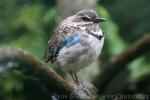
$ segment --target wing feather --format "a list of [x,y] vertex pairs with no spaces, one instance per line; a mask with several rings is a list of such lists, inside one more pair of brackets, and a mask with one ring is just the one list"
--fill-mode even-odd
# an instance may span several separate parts
[[[66,40],[67,36],[71,36],[71,35],[75,34],[76,28],[72,26],[68,27],[67,27],[60,25],[61,26],[57,27],[56,31],[54,33],[51,38],[48,42],[48,45],[46,49],[45,50],[44,56],[45,62],[51,61],[51,62],[55,61],[56,58],[58,54],[60,49],[65,45],[67,41]],[[78,40],[76,39],[72,40],[75,42]],[[69,39],[71,39],[70,37]],[[69,43],[68,45],[70,45]]]

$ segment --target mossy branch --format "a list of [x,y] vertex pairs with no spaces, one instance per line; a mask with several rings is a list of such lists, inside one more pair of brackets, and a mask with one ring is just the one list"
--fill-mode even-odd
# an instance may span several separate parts
[[57,93],[59,95],[63,95],[67,96],[72,99],[79,100],[78,96],[74,93],[74,87],[71,85],[66,81],[59,76],[56,72],[43,62],[38,59],[32,55],[20,49],[10,48],[0,48],[0,75],[6,72],[7,71],[14,69],[21,71],[24,75],[31,76],[38,78],[41,84],[47,88],[50,93],[50,94],[55,93]]

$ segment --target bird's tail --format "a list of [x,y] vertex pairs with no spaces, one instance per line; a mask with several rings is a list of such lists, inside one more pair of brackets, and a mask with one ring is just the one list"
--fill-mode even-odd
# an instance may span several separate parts
[[55,68],[54,66],[54,70],[63,78],[66,79],[67,73],[59,68]]
[[[62,67],[56,67],[52,68],[63,78],[66,79],[67,74],[65,74],[67,73],[60,68]],[[50,60],[51,59],[47,58],[45,59],[44,60],[45,64],[46,63],[50,61]],[[53,61],[50,62],[53,63]]]
[[45,64],[46,63],[50,61],[47,57],[46,59],[44,59]]

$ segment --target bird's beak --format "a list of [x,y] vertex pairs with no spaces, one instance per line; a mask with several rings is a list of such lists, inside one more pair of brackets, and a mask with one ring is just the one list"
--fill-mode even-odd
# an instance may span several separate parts
[[96,18],[93,22],[95,23],[104,22],[107,20],[104,18]]

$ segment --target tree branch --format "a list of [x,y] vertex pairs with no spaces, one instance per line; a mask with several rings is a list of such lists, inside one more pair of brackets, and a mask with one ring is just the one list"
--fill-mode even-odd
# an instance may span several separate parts
[[147,34],[135,43],[129,48],[119,55],[111,58],[109,62],[104,66],[100,74],[96,79],[94,83],[95,83],[98,88],[99,92],[100,93],[101,93],[105,90],[107,86],[119,72],[125,68],[127,64],[134,60],[135,59],[143,55],[148,53],[150,50],[150,34]]
[[63,79],[52,69],[47,65],[30,54],[19,49],[5,48],[0,48],[0,75],[9,70],[15,69],[20,71],[24,73],[26,75],[33,76],[39,79],[40,83],[47,88],[50,93],[56,93],[60,95],[70,96],[72,96],[68,98],[71,98],[77,100],[79,100],[78,96],[74,93],[74,88],[73,86],[69,84]]

